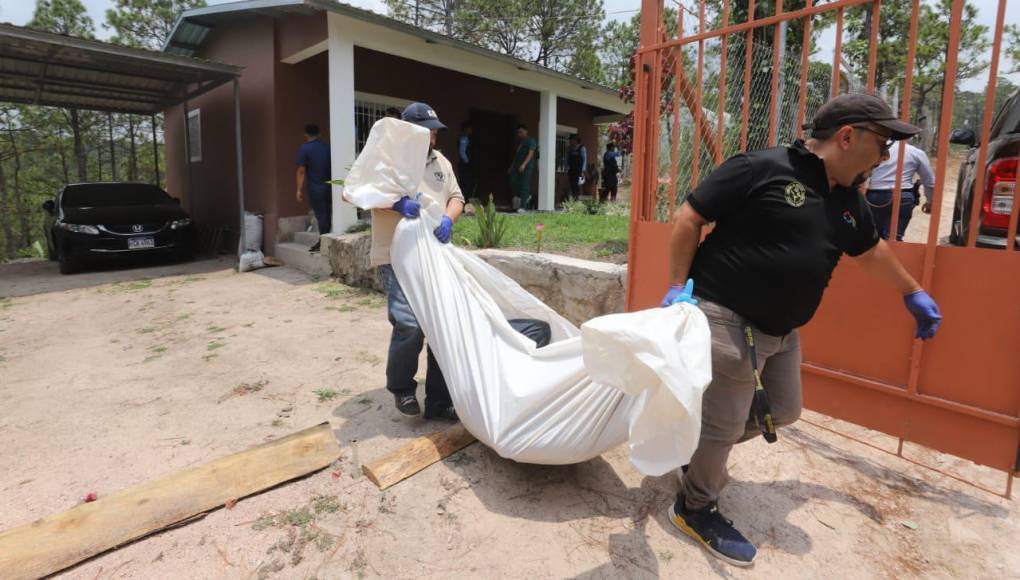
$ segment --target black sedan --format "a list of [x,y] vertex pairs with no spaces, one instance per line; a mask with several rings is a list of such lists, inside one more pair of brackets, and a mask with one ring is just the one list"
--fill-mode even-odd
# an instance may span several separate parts
[[47,239],[50,259],[59,261],[61,274],[71,273],[92,262],[128,255],[149,254],[161,254],[175,260],[187,260],[193,256],[195,234],[191,219],[180,206],[180,202],[158,187],[150,184],[111,182],[68,184],[60,191],[55,200],[47,200],[42,206],[53,218],[47,229]]

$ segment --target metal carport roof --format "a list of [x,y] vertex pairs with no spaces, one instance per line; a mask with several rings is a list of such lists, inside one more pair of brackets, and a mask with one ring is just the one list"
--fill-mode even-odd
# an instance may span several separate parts
[[0,101],[125,113],[154,114],[232,80],[242,74],[240,67],[158,52],[115,45],[103,42],[72,37],[0,23]]
[[[240,212],[238,227],[241,248],[245,247],[244,232],[244,194],[239,81],[241,67],[35,30],[4,23],[0,25],[0,101],[69,108],[135,114],[154,115],[228,82],[234,84],[236,168]],[[188,145],[185,138],[185,160]]]

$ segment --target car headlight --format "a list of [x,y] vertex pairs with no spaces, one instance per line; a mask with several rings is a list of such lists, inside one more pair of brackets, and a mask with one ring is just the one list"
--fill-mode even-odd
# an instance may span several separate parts
[[175,220],[171,223],[171,229],[179,229],[191,225],[192,221],[190,218],[185,218],[181,219]]
[[60,223],[58,226],[65,230],[76,233],[94,235],[98,235],[99,231],[97,227],[90,225],[80,225],[76,224]]

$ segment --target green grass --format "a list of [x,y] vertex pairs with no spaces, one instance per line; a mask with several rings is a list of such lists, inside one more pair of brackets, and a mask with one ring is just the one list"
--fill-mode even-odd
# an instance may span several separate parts
[[152,285],[152,279],[141,279],[143,280],[125,283],[119,282],[113,284],[110,288],[110,292],[134,292],[150,288]]
[[[534,250],[536,246],[536,235],[535,226],[540,223],[545,225],[542,238],[542,251],[562,251],[578,245],[614,244],[612,246],[625,248],[628,240],[629,217],[625,215],[589,215],[569,213],[533,213],[520,215],[507,214],[507,231],[503,239],[503,247]],[[464,239],[474,241],[478,235],[478,226],[476,217],[464,217],[455,224],[453,239],[459,245],[469,245]]]
[[316,394],[320,403],[325,402],[331,401],[337,397],[339,393],[334,389],[328,388],[324,388],[313,391],[315,395]]

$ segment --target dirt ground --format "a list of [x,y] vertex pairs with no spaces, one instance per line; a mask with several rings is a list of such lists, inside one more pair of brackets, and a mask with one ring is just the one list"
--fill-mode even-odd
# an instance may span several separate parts
[[[77,579],[148,578],[589,578],[1020,578],[1020,501],[1009,501],[803,423],[782,432],[779,443],[769,446],[759,439],[738,447],[730,458],[733,481],[722,497],[721,508],[762,549],[755,567],[742,570],[717,561],[674,530],[664,515],[676,488],[675,476],[643,477],[628,464],[624,447],[577,466],[555,467],[515,464],[476,444],[383,493],[354,468],[440,426],[398,416],[384,387],[383,371],[389,332],[382,298],[281,268],[237,275],[225,260],[59,277],[54,263],[38,262],[0,266],[0,356],[0,531],[73,507],[88,491],[103,496],[328,420],[344,450],[338,465],[241,501],[234,507],[111,551],[57,576]],[[1001,489],[1005,475],[908,445],[907,455]],[[896,447],[889,438],[807,412],[809,420],[854,432],[890,450]]]

